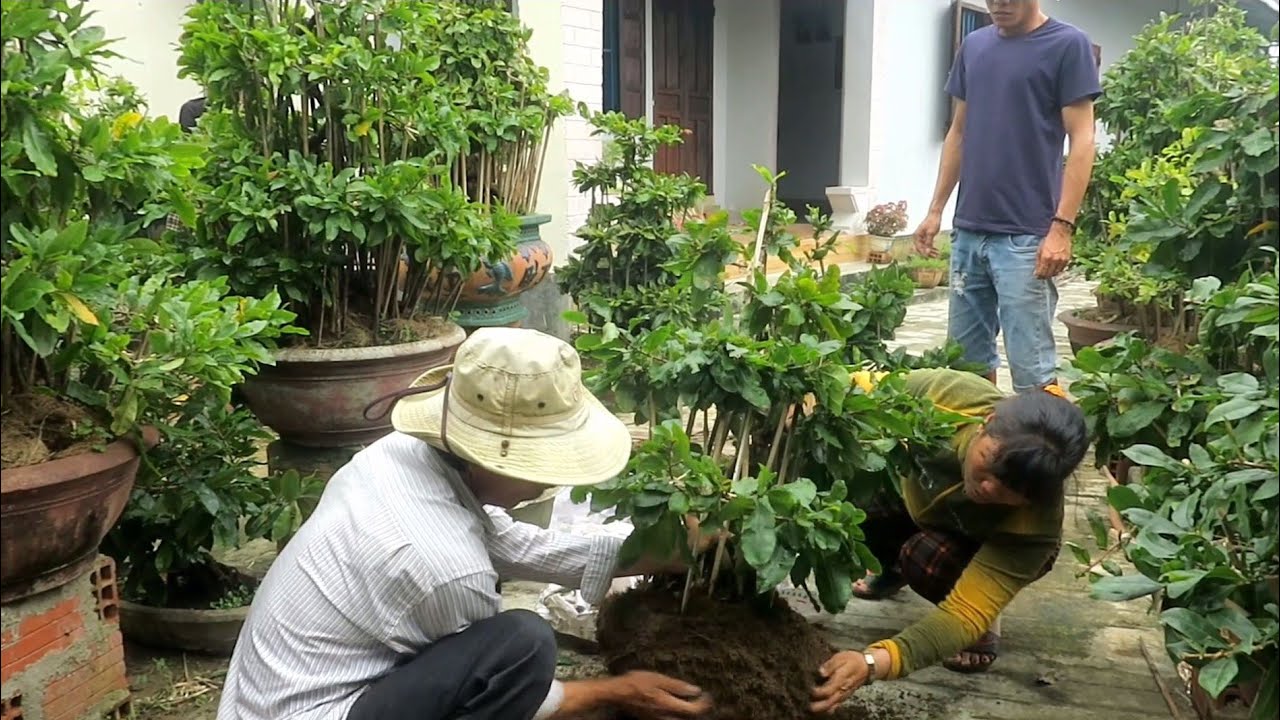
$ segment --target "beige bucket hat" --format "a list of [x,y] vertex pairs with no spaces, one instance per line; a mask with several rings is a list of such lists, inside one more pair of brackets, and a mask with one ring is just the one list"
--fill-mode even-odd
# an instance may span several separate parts
[[500,475],[551,486],[594,485],[617,476],[629,461],[631,437],[624,423],[607,410],[582,384],[580,359],[574,348],[559,339],[532,329],[480,328],[459,346],[453,365],[430,370],[410,386],[424,391],[400,397],[391,414],[394,428]]

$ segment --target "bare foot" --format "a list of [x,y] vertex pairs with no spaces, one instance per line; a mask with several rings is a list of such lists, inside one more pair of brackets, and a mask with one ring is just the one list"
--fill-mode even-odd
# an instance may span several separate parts
[[944,661],[943,665],[949,670],[961,673],[978,673],[988,671],[995,661],[999,654],[1000,635],[989,632],[984,634],[978,642],[954,656]]
[[866,577],[855,582],[852,588],[853,595],[865,600],[880,600],[888,598],[894,595],[906,585],[905,581],[894,573],[885,573],[878,575],[868,573]]

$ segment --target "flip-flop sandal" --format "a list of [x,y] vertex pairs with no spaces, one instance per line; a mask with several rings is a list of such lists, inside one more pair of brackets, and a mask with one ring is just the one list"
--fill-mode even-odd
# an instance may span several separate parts
[[861,588],[858,582],[854,583],[852,590],[854,596],[864,600],[876,601],[886,599],[894,595],[907,585],[907,581],[894,573],[883,573],[878,575],[864,577],[861,582]]
[[966,674],[987,672],[998,657],[1000,645],[1000,636],[991,632],[986,632],[976,643],[967,648],[962,652],[978,658],[967,662],[955,658],[944,661],[942,666],[951,671]]

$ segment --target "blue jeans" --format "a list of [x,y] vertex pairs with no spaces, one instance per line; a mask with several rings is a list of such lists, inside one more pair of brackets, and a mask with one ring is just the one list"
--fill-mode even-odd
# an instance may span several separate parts
[[1058,294],[1053,280],[1036,278],[1034,274],[1041,237],[1029,235],[1006,235],[984,234],[957,229],[953,235],[950,273],[949,336],[963,347],[965,359],[994,371],[1000,366],[995,336],[1002,331],[1014,389],[1018,392],[1039,388],[1054,381],[1057,363],[1053,324]]

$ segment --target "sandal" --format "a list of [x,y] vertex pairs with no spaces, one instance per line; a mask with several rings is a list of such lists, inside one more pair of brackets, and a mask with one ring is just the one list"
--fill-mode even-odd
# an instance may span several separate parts
[[865,578],[854,583],[852,589],[852,595],[864,600],[875,601],[886,599],[894,595],[907,585],[905,579],[893,572],[889,571],[878,575],[868,574]]
[[[945,668],[954,672],[969,674],[987,672],[998,657],[1001,637],[997,634],[992,632],[986,632],[977,642],[964,650],[958,655],[943,662]],[[967,654],[971,659],[961,659]]]

